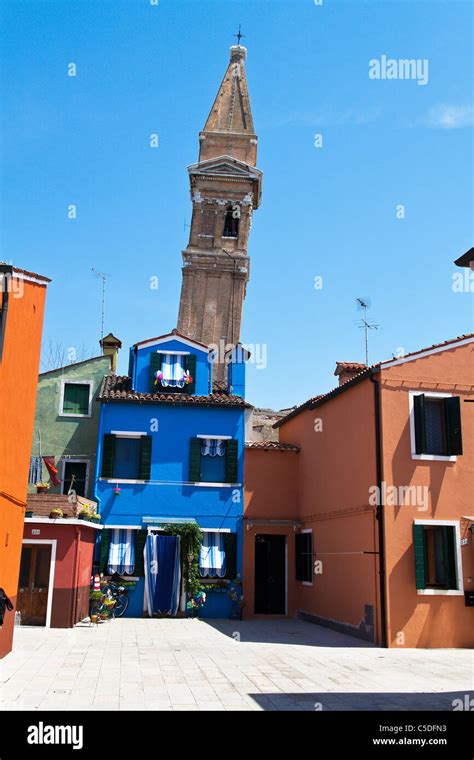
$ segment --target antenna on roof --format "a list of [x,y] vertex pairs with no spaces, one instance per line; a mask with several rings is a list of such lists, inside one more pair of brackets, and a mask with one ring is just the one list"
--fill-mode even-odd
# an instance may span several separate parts
[[92,267],[92,271],[94,274],[94,276],[102,280],[102,291],[101,314],[101,341],[104,336],[104,328],[105,306],[105,287],[106,281],[109,276],[108,274],[99,271]]
[[378,330],[379,325],[368,320],[367,315],[367,311],[370,307],[370,298],[361,297],[356,298],[357,310],[363,311],[363,317],[359,320],[357,322],[359,329],[364,329],[365,337],[365,360],[366,366],[369,366],[368,341],[368,336],[369,330]]

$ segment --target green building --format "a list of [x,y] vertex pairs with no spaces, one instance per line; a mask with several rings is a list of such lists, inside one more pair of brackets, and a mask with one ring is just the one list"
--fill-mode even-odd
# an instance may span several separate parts
[[97,399],[104,376],[115,371],[118,350],[122,345],[112,334],[102,340],[103,355],[39,374],[29,482],[29,492],[35,492],[37,481],[50,482],[50,477],[42,457],[54,457],[60,483],[57,487],[50,483],[49,494],[67,494],[71,485],[78,496],[92,498],[100,404]]

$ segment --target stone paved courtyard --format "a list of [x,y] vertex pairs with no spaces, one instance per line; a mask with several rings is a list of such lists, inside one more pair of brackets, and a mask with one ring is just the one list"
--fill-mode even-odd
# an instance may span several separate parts
[[70,630],[20,627],[15,629],[14,651],[0,662],[0,710],[45,710],[316,710],[452,710],[453,699],[473,697],[474,653],[470,650],[383,650],[321,627],[300,621],[205,621],[193,619],[123,619],[92,626],[85,622]]

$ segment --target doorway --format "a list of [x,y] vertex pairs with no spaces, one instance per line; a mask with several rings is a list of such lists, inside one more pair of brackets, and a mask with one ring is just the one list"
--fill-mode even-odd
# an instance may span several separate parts
[[282,535],[262,534],[257,534],[255,538],[255,591],[254,614],[277,614],[282,615],[286,614],[286,536]]
[[21,614],[21,625],[42,626],[49,625],[50,609],[49,599],[52,582],[52,555],[53,547],[52,543],[46,544],[24,543],[22,549],[19,580],[19,586],[17,598],[17,609]]

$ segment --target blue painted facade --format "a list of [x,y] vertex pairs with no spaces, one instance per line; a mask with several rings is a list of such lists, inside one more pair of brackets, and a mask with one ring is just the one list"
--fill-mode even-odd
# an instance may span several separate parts
[[[104,397],[101,402],[98,437],[94,497],[105,526],[141,526],[164,524],[166,519],[193,518],[202,528],[231,531],[237,538],[237,574],[242,573],[242,538],[245,420],[243,397],[245,386],[245,369],[243,356],[234,357],[235,366],[228,376],[236,378],[241,403],[233,403],[229,396],[227,405],[211,394],[212,382],[212,365],[209,361],[207,349],[171,334],[150,344],[130,348],[129,376],[134,393],[146,395],[136,400],[120,400]],[[196,358],[194,396],[202,397],[203,403],[161,402],[150,398],[150,356],[158,351],[194,354]],[[113,434],[115,441],[126,434],[145,435],[151,439],[151,463],[148,479],[115,477],[103,477],[104,441]],[[210,482],[190,481],[190,438],[221,436],[237,443],[237,457],[236,480],[231,483],[223,482],[223,458],[201,460],[209,470],[201,469]],[[226,593],[211,590],[209,584],[208,601],[200,610],[200,616],[229,617],[233,604]],[[139,615],[142,608],[143,585],[141,581],[130,598],[130,614]],[[154,392],[166,394],[166,389],[157,388]],[[213,471],[220,480],[214,482]],[[113,492],[119,486],[120,496]]]

